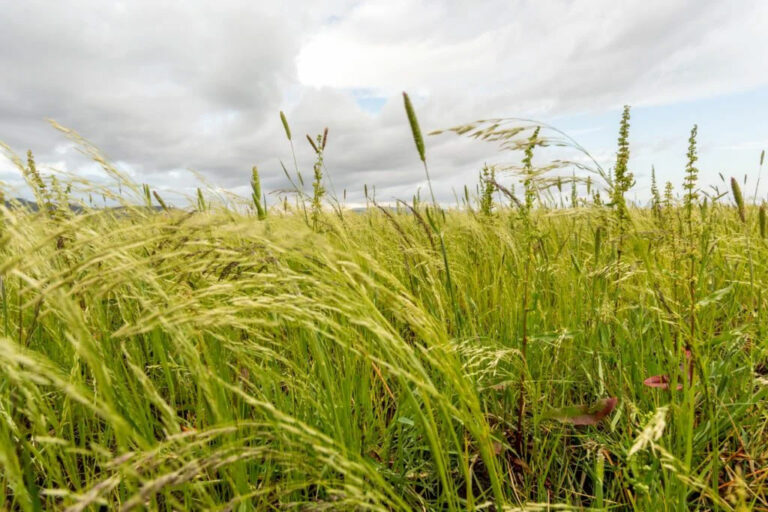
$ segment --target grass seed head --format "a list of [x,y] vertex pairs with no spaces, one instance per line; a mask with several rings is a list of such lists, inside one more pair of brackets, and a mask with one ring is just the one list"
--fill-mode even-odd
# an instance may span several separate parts
[[409,123],[411,128],[414,141],[420,158],[422,162],[425,162],[425,147],[422,134],[419,125],[418,120],[410,99],[406,92],[403,92],[404,104]]
[[257,167],[253,165],[251,183],[252,193],[252,201],[257,212],[258,220],[264,220],[267,216],[266,207],[266,202],[263,196]]
[[202,191],[198,186],[197,191],[197,198],[198,210],[201,211],[205,211],[206,209],[206,204],[204,196]]
[[318,147],[309,135],[308,133],[306,136],[306,137],[311,146],[317,155],[320,151],[318,148]]
[[731,187],[734,198],[737,208],[739,216],[742,222],[746,224],[746,214],[745,205],[742,193],[739,185],[737,180],[732,177],[731,180]]
[[292,140],[291,131],[286,117],[283,111],[280,111],[280,116],[284,129],[287,138],[290,142]]
[[164,211],[169,211],[168,207],[157,191],[152,191],[152,193],[159,204]]

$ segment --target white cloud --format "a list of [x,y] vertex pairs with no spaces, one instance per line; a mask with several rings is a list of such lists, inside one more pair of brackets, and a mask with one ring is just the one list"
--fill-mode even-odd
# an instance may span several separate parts
[[[127,2],[25,0],[4,5],[0,25],[0,68],[5,72],[0,90],[0,138],[21,151],[31,146],[43,161],[64,162],[71,171],[84,163],[42,119],[50,117],[81,133],[132,172],[137,180],[188,191],[193,179],[178,169],[196,169],[212,183],[234,189],[247,183],[249,166],[259,164],[267,189],[286,185],[277,160],[292,161],[276,114],[283,108],[290,117],[302,166],[312,161],[302,135],[330,128],[327,164],[337,188],[359,193],[363,183],[377,184],[380,195],[409,196],[424,180],[406,124],[399,91],[411,91],[425,129],[442,128],[481,117],[519,115],[551,117],[576,112],[601,112],[624,103],[655,106],[768,86],[761,58],[768,41],[768,4],[755,0],[725,3],[712,0],[586,1],[526,1],[394,0],[310,2],[136,0]],[[426,140],[440,196],[449,199],[453,188],[475,180],[478,167],[493,149],[446,136]],[[387,100],[378,114],[367,113],[361,99],[379,96]]]
[[393,0],[379,0],[362,4],[341,21],[322,28],[300,51],[297,59],[298,77],[307,86],[377,89],[386,95],[404,89],[434,96],[462,94],[515,102],[519,106],[548,104],[550,108],[602,108],[631,99],[635,103],[658,103],[731,92],[768,84],[768,74],[760,67],[768,19],[768,4],[756,1],[733,3],[710,1],[653,0],[642,2],[617,2],[612,0],[527,2],[492,1],[479,3]]

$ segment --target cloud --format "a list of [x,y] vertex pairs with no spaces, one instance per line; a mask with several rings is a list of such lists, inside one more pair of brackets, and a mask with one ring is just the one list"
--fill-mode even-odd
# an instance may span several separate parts
[[149,175],[178,167],[204,168],[226,183],[234,180],[236,167],[268,147],[259,136],[280,105],[284,89],[296,81],[292,59],[301,41],[293,35],[302,25],[289,19],[283,11],[252,2],[110,2],[82,1],[71,3],[29,1],[9,3],[0,22],[0,45],[4,48],[0,62],[5,75],[0,91],[0,135],[10,144],[45,152],[59,136],[43,122],[49,117],[83,134],[112,158],[138,164]]
[[[404,118],[399,91],[411,91],[425,131],[488,116],[527,115],[548,118],[582,112],[602,112],[628,102],[638,105],[660,105],[766,87],[768,76],[759,64],[767,39],[768,5],[758,1],[727,3],[710,0],[622,2],[557,0],[549,2],[394,0],[315,2],[189,1],[55,2],[29,0],[7,4],[0,19],[0,70],[0,139],[21,151],[31,146],[43,161],[73,170],[86,165],[43,120],[50,117],[82,134],[141,181],[184,192],[195,183],[182,169],[195,169],[213,184],[244,191],[250,165],[259,164],[268,190],[286,186],[278,161],[293,162],[277,116],[280,109],[289,113],[301,167],[309,170],[312,156],[302,134],[331,129],[326,164],[339,193],[345,188],[358,199],[364,182],[376,186],[380,196],[408,197],[425,181]],[[429,138],[427,144],[438,195],[448,201],[452,190],[474,181],[482,161],[493,157],[493,148],[449,137]],[[0,178],[12,180],[7,163],[0,165]]]
[[491,104],[513,101],[524,109],[544,105],[551,109],[606,107],[606,102],[658,103],[747,89],[768,84],[768,75],[760,67],[762,45],[755,43],[768,41],[764,28],[768,15],[768,5],[762,2],[743,2],[736,5],[713,1],[679,1],[618,2],[612,1],[484,2],[478,6],[460,2],[389,0],[364,3],[340,22],[321,29],[301,50],[297,59],[298,77],[305,85],[376,89],[389,94],[405,88],[434,96],[463,94],[484,98]]

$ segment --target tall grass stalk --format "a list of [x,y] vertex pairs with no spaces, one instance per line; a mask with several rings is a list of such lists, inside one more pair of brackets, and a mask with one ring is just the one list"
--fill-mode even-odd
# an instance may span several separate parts
[[428,186],[433,204],[438,209],[438,204],[434,194],[426,160],[424,139],[419,125],[415,110],[407,93],[403,92],[404,105],[408,121],[411,129],[412,135],[419,157],[423,164]]

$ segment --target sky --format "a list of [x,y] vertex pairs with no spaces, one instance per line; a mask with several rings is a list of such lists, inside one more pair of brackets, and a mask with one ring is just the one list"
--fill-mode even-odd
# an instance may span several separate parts
[[[652,165],[660,182],[671,181],[680,191],[690,128],[698,124],[701,187],[724,186],[718,175],[747,177],[747,191],[756,185],[761,151],[768,147],[768,2],[757,0],[730,2],[707,0],[562,0],[469,2],[464,0],[274,1],[251,0],[185,1],[24,0],[3,2],[0,18],[0,140],[20,155],[32,148],[44,173],[68,173],[98,182],[110,180],[97,164],[82,156],[73,142],[49,124],[49,118],[85,137],[136,183],[148,183],[179,204],[199,186],[247,195],[251,166],[258,165],[270,204],[289,186],[279,162],[293,168],[292,154],[278,115],[284,110],[291,126],[298,163],[305,176],[311,174],[313,153],[304,136],[330,130],[324,160],[334,190],[352,205],[361,201],[365,183],[382,202],[426,192],[425,179],[403,108],[401,91],[409,91],[425,133],[487,118],[527,117],[552,124],[578,141],[607,169],[613,160],[622,105],[632,105],[630,168],[638,179],[630,197],[642,203],[648,198]],[[447,204],[467,185],[473,189],[483,163],[502,164],[519,161],[519,155],[502,152],[493,144],[446,134],[426,137],[427,158],[436,195]],[[28,196],[18,170],[0,155],[0,179],[13,195]],[[541,166],[558,155],[542,148],[533,161]],[[759,197],[768,199],[768,177],[760,184]]]

